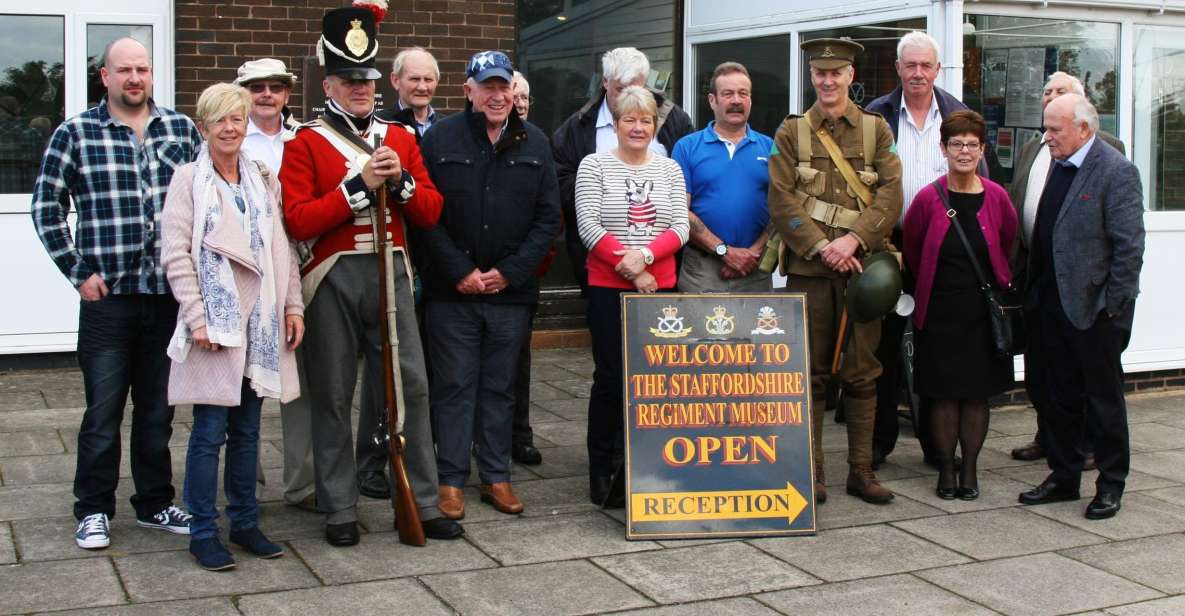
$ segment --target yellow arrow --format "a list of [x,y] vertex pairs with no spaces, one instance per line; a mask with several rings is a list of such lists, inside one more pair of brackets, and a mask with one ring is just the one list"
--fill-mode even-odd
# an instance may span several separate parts
[[656,522],[731,519],[787,518],[788,524],[792,523],[807,506],[807,500],[788,482],[785,489],[689,492],[631,493],[630,519],[634,522]]

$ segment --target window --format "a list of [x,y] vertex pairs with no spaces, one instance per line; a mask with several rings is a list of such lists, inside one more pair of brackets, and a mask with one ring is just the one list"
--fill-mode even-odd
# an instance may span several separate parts
[[[850,87],[850,98],[859,105],[864,106],[874,99],[889,93],[898,86],[898,78],[895,67],[896,46],[901,36],[913,30],[926,31],[926,18],[917,18],[809,32],[803,32],[800,37],[801,42],[821,38],[833,38],[848,37],[864,46],[864,53],[857,59],[855,79]],[[802,62],[802,112],[812,107],[816,99],[810,79],[810,71],[804,54]]]
[[53,129],[64,120],[65,103],[64,54],[64,18],[59,16],[0,15],[0,194],[30,193],[39,170],[41,158]]
[[695,124],[699,127],[705,126],[714,117],[706,98],[712,73],[716,66],[722,62],[733,61],[743,64],[749,72],[753,86],[750,124],[753,129],[772,137],[789,111],[789,73],[787,66],[790,56],[790,37],[785,35],[701,44],[696,46],[696,61],[695,90],[697,98]]
[[103,53],[109,43],[123,37],[130,37],[142,43],[150,52],[153,48],[152,43],[152,25],[87,24],[86,54],[87,66],[87,108],[97,106],[102,97],[107,93],[101,79],[100,69],[104,60]]
[[988,160],[991,179],[1001,183],[1011,182],[1014,162],[1026,141],[1039,137],[1042,124],[1042,91],[1047,77],[1058,70],[1068,73],[1083,81],[1086,94],[1098,110],[1101,130],[1116,134],[1118,124],[1117,109],[1119,30],[1118,24],[1071,20],[1060,20],[968,14],[964,32],[964,103],[984,116],[988,127]]
[[1179,145],[1185,142],[1185,110],[1181,107],[1185,99],[1185,30],[1178,28],[1164,28],[1137,26],[1135,30],[1135,69],[1133,73],[1134,107],[1133,149],[1137,166],[1141,170],[1149,210],[1185,210],[1185,154]]

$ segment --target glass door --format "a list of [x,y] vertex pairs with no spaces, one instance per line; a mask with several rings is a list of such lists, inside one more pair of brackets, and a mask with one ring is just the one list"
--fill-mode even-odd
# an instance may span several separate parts
[[[833,38],[848,37],[864,46],[864,52],[857,61],[855,78],[850,88],[850,97],[858,105],[865,106],[874,99],[889,93],[898,86],[898,77],[895,69],[896,47],[899,40],[906,33],[917,30],[925,32],[927,28],[926,17],[915,17],[869,24],[864,24],[800,32],[799,43],[819,38]],[[816,98],[810,79],[809,68],[804,57],[801,61],[801,111],[804,112],[814,104]]]
[[1134,160],[1141,173],[1145,190],[1147,209],[1154,211],[1185,211],[1185,165],[1181,144],[1185,129],[1185,28],[1137,26],[1135,30],[1135,69],[1133,73],[1134,109],[1133,146]]

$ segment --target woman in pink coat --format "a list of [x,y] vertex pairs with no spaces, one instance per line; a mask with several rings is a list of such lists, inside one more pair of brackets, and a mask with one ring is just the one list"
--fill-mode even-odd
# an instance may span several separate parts
[[169,404],[193,404],[193,421],[186,462],[184,500],[192,515],[190,551],[204,569],[219,570],[234,568],[234,559],[218,537],[216,499],[220,447],[226,443],[225,491],[229,502],[225,512],[231,522],[230,541],[260,558],[282,556],[283,548],[269,541],[257,527],[259,509],[255,491],[261,405],[264,396],[287,402],[300,395],[293,352],[303,339],[303,306],[295,251],[283,227],[278,181],[267,167],[240,155],[251,101],[243,87],[218,83],[204,90],[197,103],[197,122],[205,141],[197,160],[175,171],[162,214],[164,268],[179,308],[177,327],[167,350],[172,362],[168,390]]

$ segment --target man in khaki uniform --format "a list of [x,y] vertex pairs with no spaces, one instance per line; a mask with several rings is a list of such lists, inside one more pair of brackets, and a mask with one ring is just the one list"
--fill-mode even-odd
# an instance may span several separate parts
[[[771,217],[785,247],[781,265],[788,278],[788,290],[807,294],[811,370],[814,392],[823,392],[836,342],[849,275],[862,270],[861,256],[885,250],[886,240],[902,208],[901,167],[890,128],[882,117],[864,111],[849,99],[848,90],[854,78],[854,60],[864,47],[847,39],[817,39],[801,44],[809,59],[811,79],[818,101],[802,116],[789,116],[777,131],[769,159],[770,182],[768,200]],[[845,485],[848,493],[879,504],[892,500],[892,492],[880,485],[872,469],[872,441],[876,404],[876,380],[882,369],[874,354],[879,340],[880,322],[854,323],[840,374],[844,393],[850,471]],[[822,412],[811,413],[817,502],[826,501],[821,443]],[[840,167],[835,164],[818,132],[827,134],[861,186],[850,187]],[[862,193],[869,197],[867,202],[856,196]],[[810,135],[800,140],[800,132]]]

